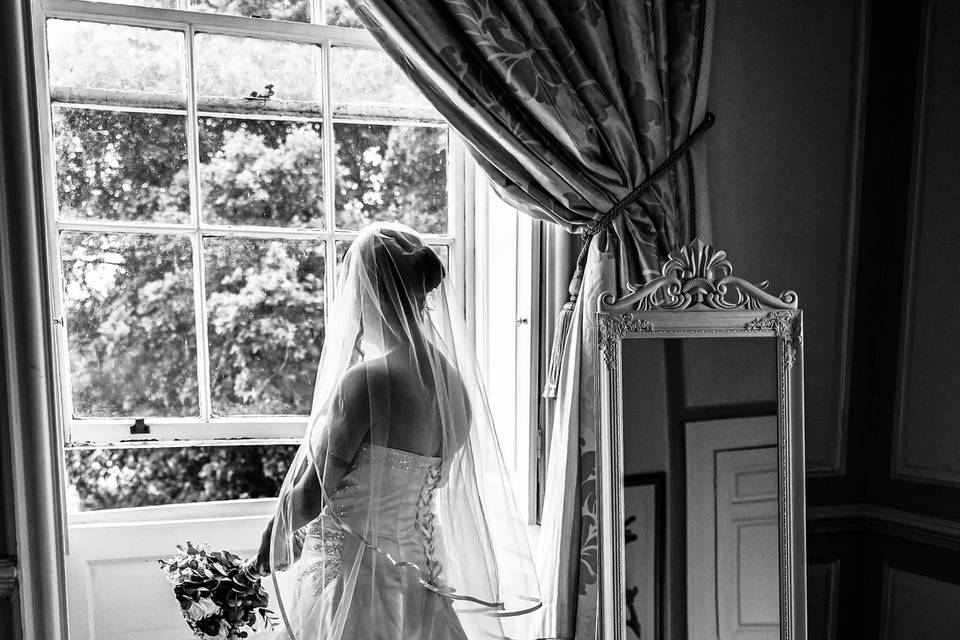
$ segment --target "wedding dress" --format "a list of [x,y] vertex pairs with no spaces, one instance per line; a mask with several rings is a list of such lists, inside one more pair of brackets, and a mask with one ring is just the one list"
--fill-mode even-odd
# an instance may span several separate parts
[[278,637],[299,640],[467,640],[521,638],[524,615],[540,607],[539,587],[524,524],[518,513],[460,305],[450,291],[442,262],[417,233],[403,225],[378,223],[363,229],[344,255],[327,327],[307,432],[285,480],[272,526],[270,562],[284,629]]

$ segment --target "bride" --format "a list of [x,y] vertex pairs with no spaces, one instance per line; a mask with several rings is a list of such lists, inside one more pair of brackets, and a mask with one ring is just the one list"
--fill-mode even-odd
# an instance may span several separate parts
[[297,640],[452,640],[517,637],[510,627],[539,606],[539,590],[523,523],[518,516],[463,318],[448,292],[442,262],[413,230],[402,225],[379,223],[365,228],[351,245],[343,261],[319,367],[311,418],[304,438],[280,492],[277,510],[264,532],[254,566],[262,574],[273,573],[284,630],[279,637]]

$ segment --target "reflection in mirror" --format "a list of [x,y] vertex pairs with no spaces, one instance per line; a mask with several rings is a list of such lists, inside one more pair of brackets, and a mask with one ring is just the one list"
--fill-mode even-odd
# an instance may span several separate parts
[[688,338],[625,340],[622,347],[623,485],[624,569],[623,604],[627,639],[669,638],[687,628],[689,638],[779,638],[776,421],[777,407],[777,347],[775,338]]

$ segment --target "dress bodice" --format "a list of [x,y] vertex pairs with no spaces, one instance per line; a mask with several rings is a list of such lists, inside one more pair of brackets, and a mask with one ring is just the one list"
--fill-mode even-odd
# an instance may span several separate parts
[[441,458],[421,455],[397,449],[369,444],[365,444],[358,453],[354,462],[318,518],[308,525],[306,547],[323,547],[326,569],[339,569],[337,556],[341,555],[344,544],[358,544],[357,536],[363,536],[363,543],[389,555],[393,561],[415,564],[422,577],[431,582],[439,581],[441,568],[436,560],[437,531],[435,526],[434,497],[442,479]]
[[330,497],[331,507],[337,510],[337,515],[355,529],[365,529],[377,533],[391,534],[416,525],[416,520],[425,516],[441,478],[440,458],[420,455],[397,449],[375,445],[365,444],[357,454],[354,465],[348,470],[334,494]]
[[[423,586],[444,588],[443,537],[437,525],[435,497],[443,485],[442,459],[381,446],[365,444],[317,519],[307,525],[297,576],[298,619],[293,623],[296,628],[309,630],[302,638],[370,638],[374,640],[467,640],[450,602]],[[349,605],[341,608],[341,598],[350,598]]]

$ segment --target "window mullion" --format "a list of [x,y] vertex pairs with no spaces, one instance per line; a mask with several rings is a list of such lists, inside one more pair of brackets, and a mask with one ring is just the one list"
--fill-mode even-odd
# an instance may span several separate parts
[[456,280],[455,287],[463,293],[464,313],[468,326],[472,326],[472,322],[475,311],[472,307],[470,293],[473,273],[468,273],[470,267],[476,259],[476,248],[472,237],[474,229],[476,194],[474,163],[467,153],[464,141],[448,125],[447,135],[448,233],[451,238],[451,259]]
[[335,206],[336,182],[336,164],[331,95],[331,75],[330,60],[331,46],[329,40],[322,43],[322,53],[320,65],[318,69],[321,105],[323,119],[322,124],[323,128],[322,143],[324,187],[324,202],[327,236],[325,275],[326,302],[324,324],[330,316],[329,310],[334,302],[336,275]]
[[187,130],[190,176],[190,203],[192,228],[191,239],[193,262],[193,275],[197,369],[200,415],[201,421],[208,421],[211,416],[211,398],[209,353],[207,331],[207,316],[205,286],[205,268],[203,238],[201,230],[199,128],[197,120],[197,111],[194,44],[194,26],[187,26],[186,35],[187,111]]

